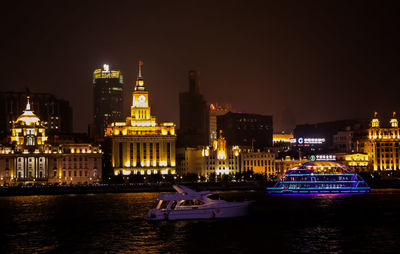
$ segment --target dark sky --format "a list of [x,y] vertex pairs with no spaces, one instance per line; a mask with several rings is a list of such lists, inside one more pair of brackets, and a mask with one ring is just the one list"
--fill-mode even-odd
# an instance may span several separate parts
[[76,131],[85,131],[92,118],[92,71],[107,62],[111,69],[120,69],[125,77],[125,108],[128,113],[130,96],[137,73],[137,61],[144,60],[143,74],[150,93],[153,112],[160,120],[179,122],[178,93],[188,89],[187,70],[196,69],[201,72],[201,91],[208,101],[230,102],[236,110],[249,113],[272,114],[276,122],[285,108],[295,114],[297,123],[316,122],[357,117],[369,117],[375,109],[386,115],[400,109],[399,92],[400,76],[399,67],[399,8],[389,1],[258,1],[141,1],[64,1],[63,5],[55,1],[17,1],[1,8],[1,90],[20,91],[28,87],[33,92],[50,92],[60,98],[69,100],[74,110],[74,127]]

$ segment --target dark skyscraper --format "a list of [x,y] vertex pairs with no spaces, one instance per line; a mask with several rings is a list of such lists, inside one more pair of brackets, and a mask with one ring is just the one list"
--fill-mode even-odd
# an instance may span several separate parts
[[255,114],[235,113],[230,112],[226,114],[221,116],[217,116],[217,126],[218,130],[222,130],[223,134],[227,141],[227,145],[236,145],[243,146],[252,147],[256,149],[264,149],[272,146],[273,126],[272,116],[267,116]]
[[0,134],[3,136],[11,131],[12,124],[26,107],[26,98],[29,94],[32,108],[43,122],[49,133],[71,133],[73,124],[72,109],[68,101],[57,99],[54,95],[47,93],[32,93],[28,91],[26,92],[0,92]]
[[199,83],[199,75],[200,75],[198,71],[189,71],[189,92],[184,92],[179,94],[180,114],[180,129],[178,135],[178,146],[183,147],[193,147],[207,145],[209,138],[209,127],[208,123],[209,119],[209,111],[205,100],[202,94],[200,94]]
[[93,86],[94,116],[95,132],[96,132],[94,136],[100,138],[104,137],[104,130],[109,123],[122,121],[123,101],[123,77],[120,71],[114,70],[110,70],[108,65],[105,64],[103,69],[95,69],[93,76]]

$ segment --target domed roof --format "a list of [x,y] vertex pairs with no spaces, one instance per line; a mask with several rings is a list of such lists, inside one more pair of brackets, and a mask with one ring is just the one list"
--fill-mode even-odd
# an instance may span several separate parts
[[40,122],[40,121],[39,117],[35,115],[31,109],[29,101],[29,95],[27,98],[27,104],[25,109],[23,113],[17,118],[16,123],[27,125],[35,125]]

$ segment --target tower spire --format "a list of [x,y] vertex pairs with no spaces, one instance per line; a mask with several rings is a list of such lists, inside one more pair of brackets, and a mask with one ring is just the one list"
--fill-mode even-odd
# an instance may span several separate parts
[[29,101],[30,97],[31,96],[27,96],[27,100],[26,109],[24,110],[29,111],[31,110],[30,103],[30,99]]
[[143,61],[140,60],[139,63],[139,68],[138,79],[142,79],[142,70],[141,69],[143,65]]

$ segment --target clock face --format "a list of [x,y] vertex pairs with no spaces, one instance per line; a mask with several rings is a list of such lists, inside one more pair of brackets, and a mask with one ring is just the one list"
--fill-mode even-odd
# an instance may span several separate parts
[[144,95],[140,95],[138,98],[138,101],[142,103],[144,103],[146,101],[146,97]]

